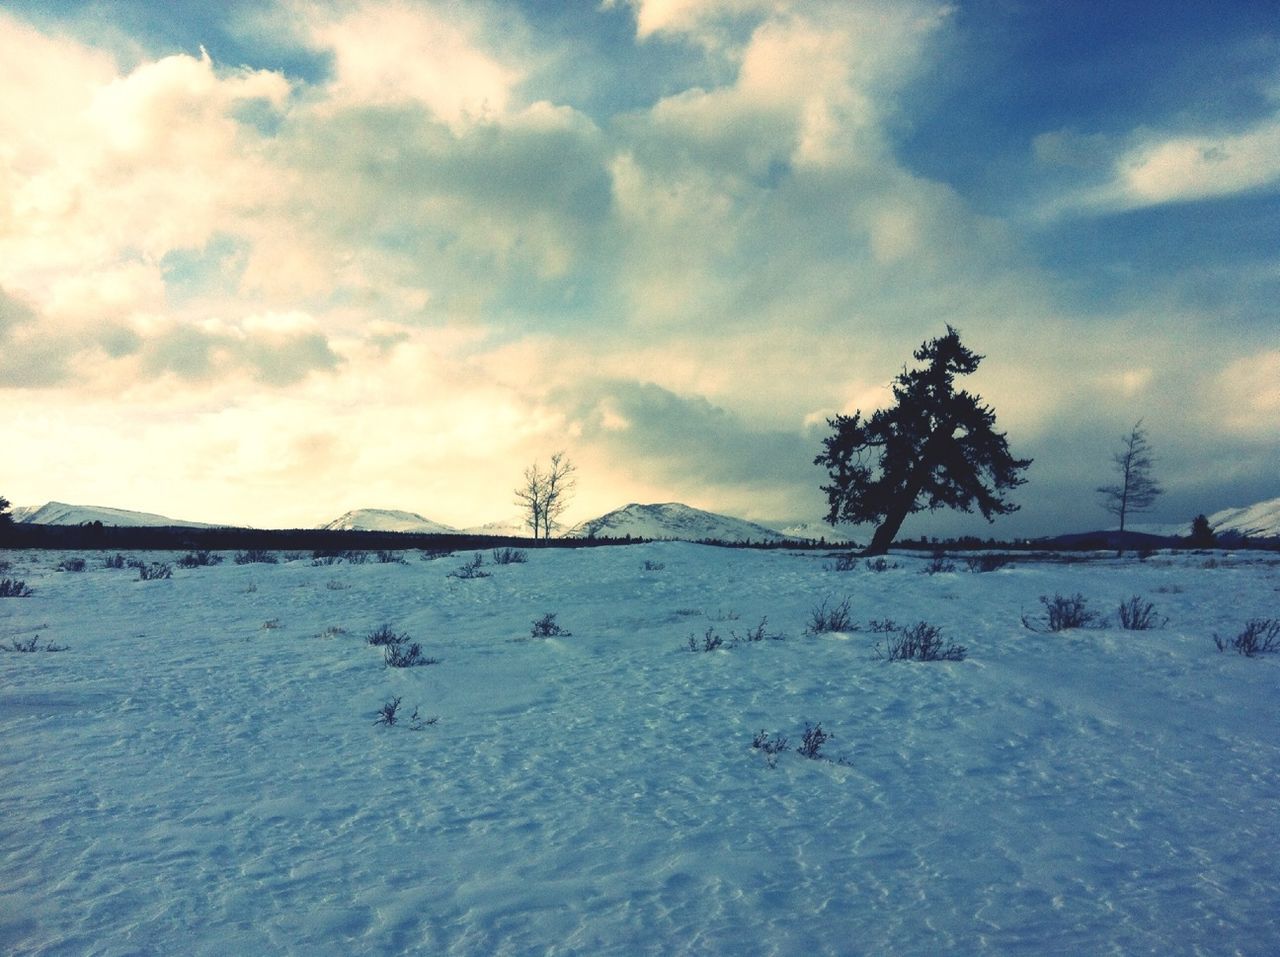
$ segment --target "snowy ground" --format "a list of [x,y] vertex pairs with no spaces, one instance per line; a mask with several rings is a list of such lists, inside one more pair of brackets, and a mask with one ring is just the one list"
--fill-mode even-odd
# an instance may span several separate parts
[[[1145,562],[1029,563],[991,573],[922,574],[927,558],[894,556],[901,568],[836,572],[827,556],[668,544],[531,552],[527,564],[486,567],[488,579],[448,578],[468,555],[387,565],[223,564],[148,582],[87,552],[88,571],[56,572],[66,554],[0,553],[35,595],[0,599],[0,639],[67,644],[63,653],[0,653],[0,951],[12,954],[1274,954],[1280,951],[1280,658],[1218,653],[1211,635],[1234,636],[1249,616],[1280,616],[1280,560],[1265,554],[1157,556]],[[1109,616],[1133,593],[1152,600],[1168,625],[1142,633],[1108,627],[1039,635],[1019,620],[1041,610],[1037,596],[1080,593]],[[970,652],[960,663],[878,661],[871,618],[934,622]],[[773,768],[750,742],[760,728],[799,741],[807,721],[833,734],[822,761],[784,752]],[[391,670],[364,637],[382,622],[410,635],[439,665]],[[861,631],[805,635],[814,605],[848,596]],[[785,639],[692,654],[689,635],[744,633],[762,618]],[[377,709],[394,696],[440,720],[422,730],[374,725]],[[550,611],[573,636],[528,640],[532,620]]]

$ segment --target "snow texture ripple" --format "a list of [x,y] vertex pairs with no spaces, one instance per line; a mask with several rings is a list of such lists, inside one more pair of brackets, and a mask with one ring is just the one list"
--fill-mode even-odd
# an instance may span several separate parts
[[[928,559],[895,555],[888,571],[834,571],[830,555],[657,544],[581,550],[530,550],[528,563],[485,567],[489,578],[449,577],[470,554],[403,564],[220,564],[146,582],[88,552],[86,572],[55,571],[67,554],[0,553],[33,596],[0,600],[0,643],[38,636],[69,648],[59,653],[0,653],[0,729],[5,741],[0,807],[0,950],[9,954],[440,954],[445,955],[1274,954],[1280,946],[1280,711],[1275,708],[1280,659],[1218,653],[1212,633],[1233,634],[1248,616],[1278,615],[1280,568],[1270,555],[1221,553],[1075,563],[1024,562],[992,573],[922,573]],[[1143,633],[1107,626],[1045,635],[1022,627],[1042,595],[1082,593],[1102,613],[1141,593],[1169,624]],[[964,662],[880,661],[868,620],[930,621],[969,650]],[[751,740],[761,728],[798,742],[807,721],[833,734],[820,761],[785,751],[772,767]],[[363,637],[387,622],[441,663],[393,670]],[[807,636],[804,626],[818,601],[848,597],[860,631]],[[374,725],[377,710],[392,697],[440,721],[421,730]],[[773,639],[691,654],[688,636],[745,634],[766,616]],[[571,636],[531,639],[531,621],[551,611]]]

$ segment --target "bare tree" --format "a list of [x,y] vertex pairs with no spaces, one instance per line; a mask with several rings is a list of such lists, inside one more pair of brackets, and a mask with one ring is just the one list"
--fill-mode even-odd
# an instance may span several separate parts
[[547,478],[536,462],[523,471],[523,484],[515,489],[516,504],[520,506],[525,516],[526,524],[531,528],[533,537],[536,541],[543,526],[546,510]]
[[526,523],[531,528],[535,541],[539,538],[549,539],[552,533],[559,525],[558,520],[567,507],[569,499],[576,484],[576,467],[563,450],[551,456],[549,466],[544,471],[536,461],[523,472],[523,483],[515,489],[516,504],[521,507]]
[[549,539],[553,530],[559,526],[558,519],[567,507],[569,499],[576,485],[576,468],[563,450],[551,456],[549,468],[544,477],[544,507],[542,512],[543,532],[544,539]]
[[1117,555],[1123,555],[1125,523],[1129,515],[1149,509],[1164,490],[1152,475],[1154,462],[1146,432],[1140,419],[1133,427],[1129,435],[1121,439],[1121,447],[1113,456],[1113,463],[1119,479],[1115,484],[1100,486],[1096,490],[1102,498],[1103,508],[1119,517],[1120,531]]

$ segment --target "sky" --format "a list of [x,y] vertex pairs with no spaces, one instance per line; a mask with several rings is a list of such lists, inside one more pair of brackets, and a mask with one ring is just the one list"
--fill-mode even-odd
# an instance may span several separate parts
[[523,468],[564,449],[579,469],[570,523],[633,502],[679,502],[774,525],[819,521],[827,509],[817,455],[831,415],[878,408],[915,347],[953,326],[985,362],[963,385],[990,403],[1015,455],[1034,459],[1013,514],[988,525],[979,515],[921,513],[903,534],[1029,536],[1110,525],[1095,488],[1114,479],[1110,456],[1137,420],[1145,426],[1165,494],[1142,520],[1175,521],[1280,495],[1280,21],[1272,1],[1215,3],[869,0],[462,0],[427,2],[7,0],[0,8],[0,399],[6,412],[0,492],[17,505],[59,501],[145,510],[184,519],[275,527],[315,526],[355,507],[406,509],[458,528],[511,518]]

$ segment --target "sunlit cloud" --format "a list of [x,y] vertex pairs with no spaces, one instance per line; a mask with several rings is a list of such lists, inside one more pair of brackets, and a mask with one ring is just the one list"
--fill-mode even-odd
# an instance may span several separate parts
[[[829,415],[885,405],[890,381],[920,342],[953,323],[987,359],[973,387],[995,405],[1012,443],[1065,448],[1085,448],[1090,427],[1109,441],[1114,421],[1182,415],[1206,429],[1230,395],[1230,433],[1254,439],[1275,419],[1268,363],[1212,329],[1213,316],[1164,293],[1100,306],[1063,295],[1079,277],[1056,276],[1031,253],[1027,231],[1059,219],[1268,191],[1280,176],[1275,121],[1255,118],[1226,134],[1157,133],[1158,123],[1104,135],[1077,121],[1023,143],[1029,165],[1074,177],[1068,186],[1025,203],[1055,212],[1034,224],[984,208],[951,183],[913,167],[900,148],[908,110],[961,21],[948,4],[655,0],[608,4],[591,15],[615,23],[623,7],[634,15],[634,35],[604,39],[609,51],[680,61],[682,70],[611,113],[607,89],[586,108],[570,94],[577,38],[541,26],[539,10],[502,3],[288,2],[234,14],[244,65],[200,38],[185,49],[94,43],[0,13],[0,62],[18,65],[22,83],[0,85],[0,390],[25,423],[12,440],[19,465],[1,490],[14,501],[60,497],[199,517],[308,523],[360,506],[404,507],[459,526],[506,517],[522,465],[566,447],[582,467],[574,519],[644,496],[688,501],[765,520],[811,519],[823,510],[811,462]],[[43,489],[51,464],[90,477],[107,461],[138,462],[135,480]],[[312,58],[304,76],[271,59],[284,49]]]

